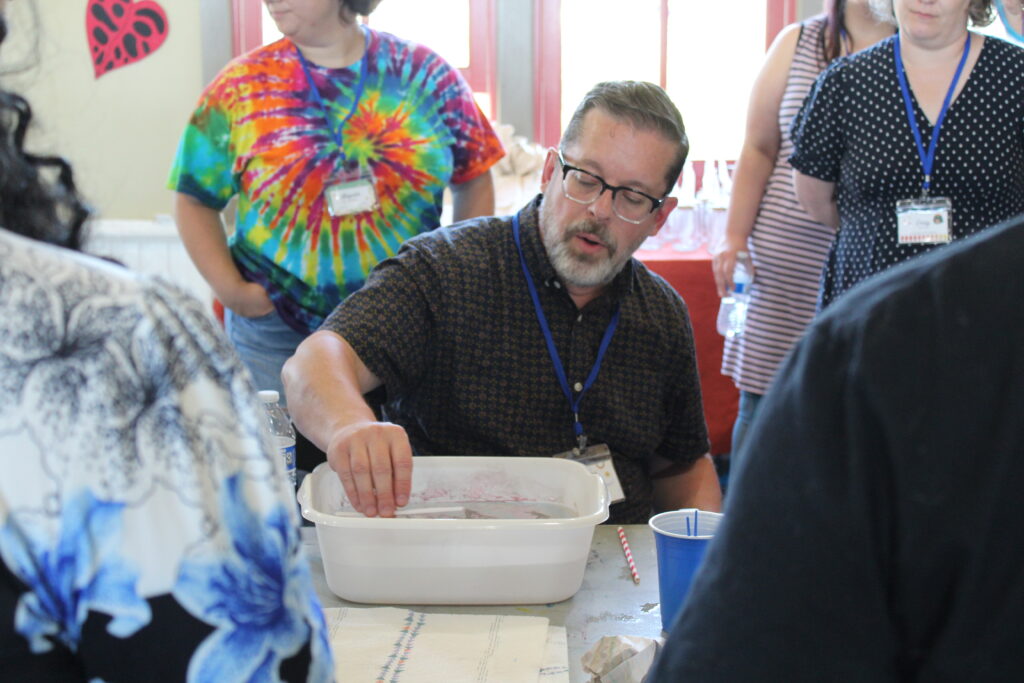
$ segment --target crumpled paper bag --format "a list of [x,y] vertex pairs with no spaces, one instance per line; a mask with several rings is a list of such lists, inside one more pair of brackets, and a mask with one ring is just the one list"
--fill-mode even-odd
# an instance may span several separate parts
[[659,648],[664,642],[660,639],[653,639],[636,636],[604,636],[594,646],[581,657],[582,668],[592,675],[591,683],[642,683],[654,661]]
[[537,175],[542,171],[547,152],[546,148],[520,135],[515,135],[513,126],[509,124],[497,123],[494,128],[507,154],[495,164],[494,169],[497,176],[512,176],[520,178],[525,178]]

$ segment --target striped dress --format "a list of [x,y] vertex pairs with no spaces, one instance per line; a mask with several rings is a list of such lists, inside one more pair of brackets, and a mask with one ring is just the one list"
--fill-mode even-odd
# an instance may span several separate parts
[[756,271],[744,334],[725,341],[722,373],[731,377],[741,390],[758,394],[765,394],[775,373],[785,356],[801,335],[815,314],[821,274],[834,233],[831,229],[812,220],[797,202],[788,158],[792,154],[793,146],[789,133],[790,124],[825,64],[820,45],[820,36],[825,27],[825,16],[818,16],[803,22],[779,112],[781,140],[774,168],[762,199],[749,242],[749,249]]

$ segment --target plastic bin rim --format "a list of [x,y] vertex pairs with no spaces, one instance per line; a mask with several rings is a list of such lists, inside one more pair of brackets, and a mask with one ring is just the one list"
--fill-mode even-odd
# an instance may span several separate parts
[[[315,509],[311,504],[311,491],[314,475],[322,469],[329,468],[329,463],[322,463],[304,478],[297,495],[302,516],[315,524],[332,527],[359,528],[379,528],[386,523],[390,529],[402,529],[447,528],[456,527],[475,530],[493,529],[528,528],[534,529],[547,527],[553,530],[598,525],[609,518],[609,504],[607,487],[599,475],[586,471],[585,476],[599,485],[599,510],[584,516],[560,519],[494,520],[488,519],[441,519],[341,517]],[[546,457],[490,456],[419,456],[438,462],[446,461],[466,464],[497,459],[519,462],[542,461],[548,463],[556,462],[564,464],[544,466],[585,468],[582,464],[569,460]]]

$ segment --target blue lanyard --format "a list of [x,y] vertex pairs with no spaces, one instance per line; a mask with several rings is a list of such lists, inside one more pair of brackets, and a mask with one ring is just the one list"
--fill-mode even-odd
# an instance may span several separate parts
[[368,69],[370,37],[369,33],[365,25],[361,25],[366,45],[361,62],[359,79],[356,85],[351,108],[343,120],[336,126],[332,124],[332,119],[319,90],[315,85],[309,64],[297,45],[296,50],[308,84],[314,100],[320,108],[340,152],[344,163],[345,157],[342,134],[343,128],[356,111],[364,89]]
[[534,281],[530,272],[521,246],[519,217],[517,213],[513,218],[513,234],[520,261],[539,324],[543,333],[552,362],[563,393],[568,400],[574,416],[574,433],[583,448],[585,444],[584,433],[579,417],[579,409],[583,396],[596,380],[604,357],[619,322],[620,311],[617,305],[600,344],[596,360],[581,390],[574,399],[564,371],[564,367],[554,343],[553,338],[539,299]]
[[944,100],[937,120],[933,130],[928,150],[925,152],[919,128],[915,116],[910,92],[902,60],[899,35],[896,36],[894,46],[897,75],[901,89],[910,126],[914,137],[924,173],[923,191],[924,197],[928,194],[931,182],[931,176],[940,129],[950,105],[951,100],[967,60],[970,46],[970,33],[968,32],[962,56]]

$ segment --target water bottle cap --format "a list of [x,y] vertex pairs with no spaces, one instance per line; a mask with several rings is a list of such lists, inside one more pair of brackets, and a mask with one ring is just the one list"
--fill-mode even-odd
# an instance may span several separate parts
[[266,403],[278,403],[279,399],[279,392],[275,390],[258,390],[258,396],[261,402]]

